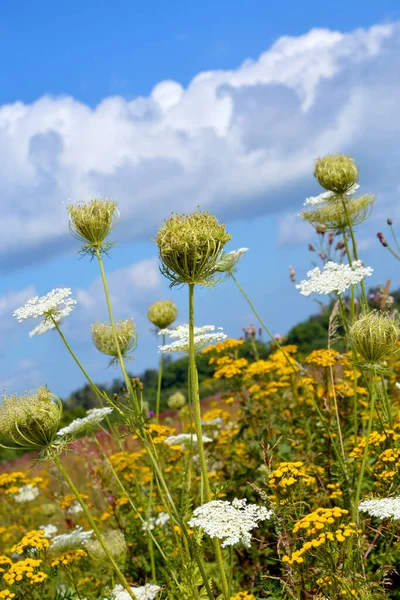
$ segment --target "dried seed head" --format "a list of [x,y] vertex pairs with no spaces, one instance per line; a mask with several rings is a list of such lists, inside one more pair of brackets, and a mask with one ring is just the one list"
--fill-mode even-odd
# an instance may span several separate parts
[[180,215],[174,214],[162,223],[156,238],[161,262],[160,270],[171,282],[171,286],[183,284],[201,284],[206,285],[215,282],[214,276],[225,245],[232,237],[225,230],[225,225],[219,223],[216,217],[208,212],[199,210],[193,213]]
[[338,154],[334,155],[328,155],[322,158],[317,159],[314,171],[314,175],[322,187],[337,194],[344,194],[353,186],[357,183],[359,173],[358,168],[355,162],[351,157],[345,155]]
[[168,300],[154,302],[149,308],[148,313],[148,318],[150,322],[160,329],[164,329],[168,327],[176,320],[178,313],[178,308],[173,302]]
[[74,204],[68,206],[70,231],[76,238],[84,244],[83,251],[92,251],[96,248],[105,251],[110,248],[112,244],[104,241],[112,231],[119,220],[120,213],[114,200],[108,199],[93,199],[87,202],[82,202]]
[[44,386],[39,388],[32,394],[19,397],[12,395],[7,397],[3,396],[3,401],[0,407],[0,435],[13,444],[29,449],[43,449],[51,445],[56,435],[62,415],[62,402]]
[[178,391],[171,395],[168,399],[167,403],[170,409],[179,409],[183,407],[186,403],[186,399],[184,395],[184,394]]
[[352,226],[356,226],[365,221],[368,217],[375,199],[373,195],[367,194],[357,198],[346,199],[346,211],[340,198],[336,198],[323,205],[319,206],[313,210],[302,211],[299,215],[302,219],[307,221],[316,228],[319,233],[323,227],[324,231],[328,230],[338,232],[345,230],[348,226],[349,219]]
[[375,310],[367,314],[362,315],[355,320],[351,326],[349,332],[349,337],[353,347],[361,359],[360,364],[366,369],[374,369],[382,364],[386,356],[395,350],[400,334],[400,327],[397,319],[389,316],[385,313]]
[[[113,357],[111,363],[118,361],[118,349],[116,344],[112,326],[108,323],[100,323],[96,322],[91,327],[92,339],[97,349],[104,354]],[[115,326],[118,343],[122,356],[129,359],[129,352],[133,351],[137,345],[137,331],[132,319],[118,321]]]
[[[104,542],[110,554],[119,565],[123,565],[127,555],[128,547],[124,536],[120,530],[110,530],[102,534],[103,536]],[[100,543],[96,538],[88,542],[85,546],[85,548],[94,562],[102,564],[109,564],[109,559]]]
[[377,235],[378,238],[383,247],[388,247],[388,243],[386,239],[382,233],[380,232],[378,232]]

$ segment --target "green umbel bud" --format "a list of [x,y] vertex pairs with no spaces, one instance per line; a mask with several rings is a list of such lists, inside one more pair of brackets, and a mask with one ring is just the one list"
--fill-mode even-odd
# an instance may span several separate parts
[[173,409],[177,409],[177,410],[183,407],[186,403],[186,399],[183,393],[182,393],[178,391],[171,395],[168,399],[167,403],[169,407],[169,408]]
[[322,158],[317,159],[314,171],[314,175],[322,187],[338,194],[344,194],[357,183],[359,174],[358,168],[355,162],[351,157],[345,155],[337,154],[335,155],[328,155]]
[[398,320],[389,316],[385,313],[376,310],[364,315],[362,315],[355,320],[351,326],[349,332],[349,338],[354,349],[360,358],[360,365],[366,369],[375,369],[381,366],[386,357],[396,349],[400,333],[400,328]]
[[349,220],[353,227],[362,223],[367,219],[371,211],[375,198],[373,195],[367,194],[357,198],[346,199],[346,211],[341,199],[337,197],[332,198],[330,201],[323,205],[319,206],[312,210],[302,211],[299,216],[314,226],[318,232],[322,229],[338,232],[345,230],[349,225]]
[[62,402],[44,386],[39,388],[32,394],[19,397],[15,395],[4,397],[0,409],[0,436],[5,438],[9,443],[28,449],[40,450],[50,446],[54,440],[59,427],[62,414]]
[[168,327],[176,320],[178,313],[178,308],[173,302],[168,300],[154,302],[149,308],[148,313],[148,318],[150,322],[160,329],[164,329]]
[[[109,552],[116,562],[121,566],[123,566],[126,559],[128,548],[125,538],[121,531],[117,530],[109,530],[103,534],[103,540]],[[93,561],[99,564],[108,565],[109,563],[109,559],[100,543],[97,539],[95,539],[88,542],[85,547]]]
[[[91,326],[92,339],[97,349],[104,354],[112,357],[112,363],[118,360],[118,352],[113,331],[111,324],[107,323],[102,324],[97,322]],[[119,348],[123,357],[129,358],[129,352],[133,351],[137,345],[137,332],[134,324],[131,319],[117,321],[115,325]]]
[[58,510],[58,508],[56,504],[52,503],[45,503],[40,505],[40,511],[45,517],[50,518],[54,516]]
[[206,211],[198,211],[193,213],[180,215],[174,214],[161,225],[156,238],[161,262],[160,270],[171,281],[171,285],[190,284],[201,284],[206,285],[214,282],[213,277],[216,271],[216,267],[222,255],[225,244],[231,239],[231,235],[226,232],[224,224],[220,224],[215,216]]
[[89,251],[98,248],[102,251],[109,249],[113,245],[104,241],[112,231],[119,220],[120,213],[114,200],[108,199],[93,199],[87,202],[82,202],[68,206],[70,231],[76,238],[84,244],[83,249]]

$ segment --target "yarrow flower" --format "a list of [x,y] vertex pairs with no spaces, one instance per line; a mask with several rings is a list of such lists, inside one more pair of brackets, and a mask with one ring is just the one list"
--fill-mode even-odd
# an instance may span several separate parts
[[39,495],[40,491],[38,487],[31,484],[26,485],[21,487],[17,494],[13,494],[12,496],[15,502],[22,503],[29,502],[35,500]]
[[[155,600],[157,593],[162,589],[158,585],[146,584],[145,586],[137,587],[132,587],[130,588],[137,600]],[[118,584],[114,588],[111,593],[110,600],[131,600],[129,593],[124,589],[122,585]]]
[[77,301],[71,298],[71,288],[57,288],[42,297],[36,296],[32,298],[22,307],[14,311],[13,316],[20,322],[32,318],[43,318],[43,321],[30,332],[30,337],[42,334],[55,327],[55,323],[59,323],[62,319],[72,312]]
[[391,519],[396,520],[400,519],[400,497],[389,497],[391,498],[373,499],[367,500],[360,502],[358,509],[359,511],[368,513],[371,516],[376,517],[382,520],[387,519]]
[[75,527],[77,528],[70,533],[57,535],[53,538],[51,546],[51,550],[60,550],[69,549],[85,545],[87,541],[92,537],[93,531],[91,530],[87,531],[83,531],[83,527]]
[[[166,345],[159,346],[159,353],[171,353],[176,352],[189,353],[189,324],[179,325],[176,329],[163,329],[159,331],[159,335],[167,335],[176,341]],[[195,351],[199,351],[206,347],[209,343],[223,340],[227,338],[227,337],[219,326],[218,331],[214,332],[216,326],[208,325],[201,327],[194,327],[194,343]]]
[[322,272],[318,266],[307,273],[309,280],[304,280],[295,286],[303,296],[308,296],[313,293],[322,294],[331,294],[333,293],[342,294],[351,286],[360,283],[364,277],[372,275],[373,269],[370,267],[364,267],[361,261],[354,261],[352,266],[345,264],[339,264],[329,261],[324,266]]
[[247,499],[234,499],[232,503],[228,501],[216,500],[207,503],[194,510],[193,517],[188,523],[190,527],[199,527],[203,529],[206,534],[213,538],[215,537],[223,541],[222,547],[231,546],[237,544],[243,544],[249,548],[251,541],[251,530],[257,527],[260,521],[268,520],[274,512],[262,506],[258,506],[253,504],[247,505]]
[[87,411],[87,416],[83,418],[76,419],[71,423],[67,426],[59,430],[56,435],[65,437],[68,436],[74,436],[88,429],[92,429],[98,426],[105,417],[113,412],[113,409],[109,407],[99,408],[92,409]]
[[[177,435],[167,437],[164,441],[165,444],[170,445],[180,445],[186,448],[191,446],[189,445],[197,446],[197,440],[196,435],[182,433]],[[210,443],[214,440],[208,437],[203,435],[202,438],[203,443]]]

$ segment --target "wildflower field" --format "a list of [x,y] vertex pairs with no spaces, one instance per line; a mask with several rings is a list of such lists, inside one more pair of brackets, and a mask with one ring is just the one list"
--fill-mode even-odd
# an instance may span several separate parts
[[[98,261],[110,322],[92,324],[93,343],[121,372],[124,384],[117,393],[110,393],[95,384],[63,332],[63,319],[73,319],[74,300],[69,289],[54,289],[42,298],[34,297],[13,314],[18,321],[33,319],[32,337],[54,329],[65,345],[66,358],[76,361],[97,399],[97,408],[61,427],[63,402],[45,385],[22,396],[6,394],[0,406],[0,446],[27,450],[27,456],[0,465],[0,600],[155,600],[361,599],[400,598],[399,558],[400,480],[400,321],[387,286],[371,299],[366,288],[371,271],[357,251],[356,226],[368,218],[375,196],[358,192],[359,169],[351,157],[331,154],[316,161],[314,175],[324,190],[319,196],[307,199],[300,217],[315,226],[321,262],[297,286],[299,293],[325,299],[330,312],[325,347],[306,354],[283,338],[275,339],[264,320],[262,302],[249,298],[240,283],[240,260],[246,249],[227,252],[224,247],[232,238],[216,216],[200,209],[190,214],[173,214],[161,224],[156,237],[162,274],[170,281],[172,299],[174,286],[187,288],[189,323],[176,326],[178,315],[173,300],[160,300],[149,308],[148,317],[160,337],[160,361],[156,394],[149,396],[140,380],[129,375],[129,358],[140,351],[135,323],[114,316],[103,255],[112,253],[120,214],[114,200],[96,199],[68,206],[69,226],[85,257]],[[254,313],[254,319],[270,340],[262,356],[254,331],[247,331],[247,340],[228,338],[220,328],[196,323],[196,287],[218,286],[231,277]],[[163,412],[160,400],[165,356],[186,356],[189,389],[174,392],[168,399],[169,413]],[[208,388],[199,385],[198,366],[206,361],[212,370]],[[381,232],[378,236],[388,260],[400,259],[400,248],[391,248]],[[202,403],[206,388],[219,392]]]

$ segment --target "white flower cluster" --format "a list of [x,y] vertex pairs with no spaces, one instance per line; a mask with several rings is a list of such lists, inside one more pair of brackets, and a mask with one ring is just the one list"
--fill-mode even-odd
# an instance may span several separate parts
[[38,528],[38,529],[43,531],[44,533],[44,537],[48,539],[50,539],[54,537],[58,530],[56,526],[52,524],[47,524],[49,525],[43,525]]
[[22,503],[29,502],[35,500],[39,495],[40,491],[38,487],[31,484],[23,485],[19,490],[17,494],[13,494],[12,496],[15,502]]
[[307,273],[309,279],[301,281],[296,287],[302,295],[307,296],[313,293],[322,294],[329,294],[336,293],[340,295],[345,292],[348,288],[361,282],[364,277],[372,275],[373,269],[370,267],[364,267],[361,261],[353,261],[352,266],[345,264],[338,264],[330,261],[325,264],[322,272],[318,266]]
[[[183,447],[187,448],[193,445],[193,447],[197,447],[197,439],[196,435],[192,434],[181,433],[176,435],[167,437],[164,441],[165,444],[170,445],[179,445]],[[203,435],[202,438],[203,443],[209,443],[213,441],[212,439],[208,437]]]
[[[146,584],[145,586],[137,587],[132,587],[130,588],[137,600],[154,600],[157,594],[162,588],[156,585]],[[110,600],[131,600],[129,593],[124,589],[122,585],[118,584],[114,588],[111,593]]]
[[[176,329],[163,329],[159,331],[158,335],[167,335],[176,341],[170,344],[159,346],[159,353],[189,352],[189,324],[179,325]],[[227,337],[223,332],[221,327],[215,332],[215,326],[208,325],[201,327],[194,327],[194,343],[195,351],[198,351],[206,347],[209,343],[221,341]]]
[[199,527],[203,529],[206,534],[213,538],[215,537],[223,541],[222,547],[230,546],[241,543],[249,548],[251,541],[251,530],[257,527],[259,522],[270,518],[273,512],[264,507],[252,504],[248,505],[246,499],[234,499],[232,503],[228,501],[216,500],[212,501],[201,506],[194,510],[193,517],[188,523],[190,527]]
[[84,511],[83,510],[83,509],[77,500],[75,500],[69,507],[66,511],[66,514],[70,515],[74,515]]
[[170,519],[169,513],[161,512],[156,516],[158,517],[150,517],[147,522],[142,523],[142,530],[152,530],[159,525],[164,526]]
[[22,307],[14,311],[13,316],[20,322],[32,318],[44,318],[43,321],[30,332],[29,336],[40,335],[55,327],[53,319],[58,323],[71,312],[74,308],[76,301],[69,297],[71,294],[71,288],[57,288],[42,297],[36,296],[32,298]]
[[219,417],[206,421],[202,420],[202,425],[207,426],[218,426],[223,424],[223,419],[220,417]]
[[358,510],[367,513],[371,516],[373,516],[383,520],[386,519],[391,519],[396,520],[400,519],[400,497],[389,497],[391,498],[374,499],[362,501],[359,505]]
[[[304,201],[304,206],[318,206],[327,202],[336,196],[335,192],[327,191],[318,195],[318,196],[306,198],[305,203]],[[358,190],[360,186],[356,183],[343,195],[350,196],[354,194]]]
[[78,547],[84,545],[91,537],[94,531],[90,530],[84,532],[82,527],[75,527],[77,528],[70,533],[58,535],[54,537],[52,541],[51,550],[64,550],[73,548]]
[[97,427],[104,418],[108,415],[112,413],[113,409],[109,407],[99,408],[92,409],[87,411],[87,416],[83,418],[76,419],[71,423],[67,426],[61,429],[57,432],[57,436],[73,436],[86,430],[90,428],[91,429]]
[[215,269],[218,272],[225,272],[229,273],[235,268],[241,259],[244,254],[248,251],[248,248],[242,248],[229,252],[222,256],[222,257],[218,262]]

